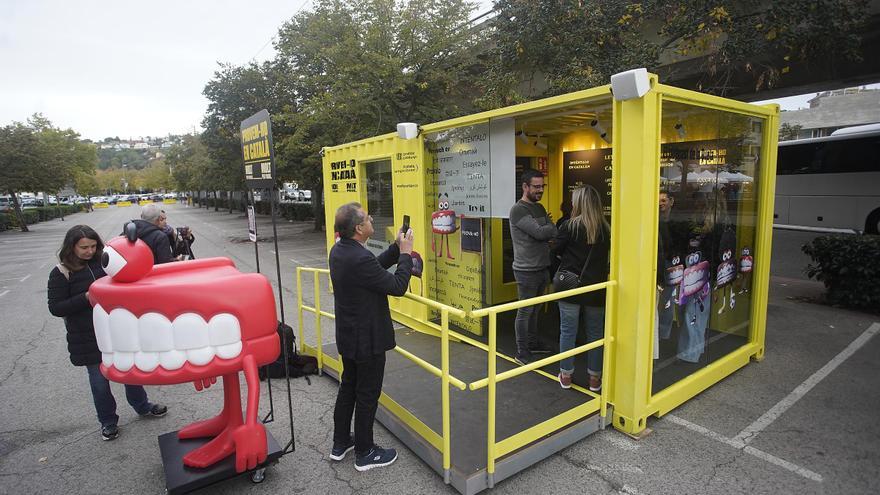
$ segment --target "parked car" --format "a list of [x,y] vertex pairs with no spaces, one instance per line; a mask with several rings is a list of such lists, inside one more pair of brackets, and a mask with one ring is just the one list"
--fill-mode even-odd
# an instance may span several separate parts
[[312,195],[310,190],[306,190],[290,189],[283,192],[283,199],[294,201],[310,201]]

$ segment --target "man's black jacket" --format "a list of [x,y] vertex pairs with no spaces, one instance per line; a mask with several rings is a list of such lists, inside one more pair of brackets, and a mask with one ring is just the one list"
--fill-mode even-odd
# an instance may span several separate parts
[[[412,260],[409,254],[401,254],[397,243],[393,244],[377,257],[354,239],[342,239],[330,250],[329,265],[335,300],[336,343],[339,353],[346,358],[360,360],[392,349],[396,346],[387,295],[402,296],[407,290],[411,274]],[[385,270],[396,263],[397,267],[394,275]]]
[[137,237],[145,242],[150,248],[154,256],[154,264],[158,264],[170,262],[174,260],[170,243],[167,235],[155,225],[142,219],[131,220],[136,226]]

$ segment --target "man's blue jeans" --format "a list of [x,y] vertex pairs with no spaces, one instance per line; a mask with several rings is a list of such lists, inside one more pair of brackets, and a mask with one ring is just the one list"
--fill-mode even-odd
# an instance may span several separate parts
[[[109,381],[100,373],[100,365],[87,365],[90,386],[98,419],[102,426],[118,423],[119,418],[116,412],[116,402],[112,394]],[[125,385],[126,400],[138,415],[148,414],[152,406],[148,400],[146,392],[142,386],[136,385]]]
[[684,321],[678,342],[678,352],[677,356],[680,360],[692,363],[698,363],[701,356],[705,350],[706,340],[706,331],[710,315],[710,309],[711,295],[703,297],[695,296],[686,303],[684,313]]
[[[600,339],[604,336],[604,307],[600,307],[575,304],[564,301],[558,301],[560,316],[560,353],[573,349],[576,345],[576,340],[580,322],[583,321],[585,325],[588,344]],[[603,347],[587,351],[587,367],[589,375],[601,376],[603,363]],[[574,358],[570,357],[560,361],[560,371],[570,375],[574,372]]]

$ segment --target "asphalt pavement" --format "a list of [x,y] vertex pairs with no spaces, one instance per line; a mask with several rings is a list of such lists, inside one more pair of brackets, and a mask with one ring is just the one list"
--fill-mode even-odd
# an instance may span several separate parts
[[[875,419],[880,408],[879,365],[875,357],[880,355],[880,317],[817,304],[823,288],[803,275],[804,256],[799,249],[810,234],[775,231],[765,360],[747,366],[664,417],[648,421],[653,433],[637,441],[609,428],[500,483],[492,493],[573,493],[682,494],[725,493],[880,493],[880,425]],[[4,260],[0,275],[0,493],[163,493],[164,477],[156,436],[217,413],[223,398],[220,386],[197,393],[191,385],[147,387],[151,400],[168,404],[169,414],[163,418],[140,419],[125,403],[122,385],[114,384],[122,433],[116,441],[102,442],[90,397],[85,369],[69,364],[63,322],[47,313],[46,282],[65,230],[78,223],[92,225],[105,239],[120,232],[125,219],[137,216],[137,208],[111,208],[32,225],[32,232],[0,232],[0,247]],[[399,449],[401,458],[392,466],[359,474],[349,458],[337,464],[329,460],[336,382],[325,376],[291,380],[296,450],[267,471],[266,480],[257,486],[242,476],[211,487],[210,493],[404,493],[408,494],[457,493],[380,425],[376,428],[377,443]],[[311,222],[278,222],[278,250],[274,249],[270,219],[258,218],[260,269],[275,283],[275,256],[281,261],[282,302],[286,320],[297,329],[295,266],[326,267],[325,234],[313,232]],[[254,244],[247,241],[247,220],[241,213],[191,208],[166,204],[170,225],[190,225],[197,239],[193,247],[196,257],[227,256],[243,271],[256,271]],[[272,385],[276,420],[267,427],[282,443],[290,438],[285,383],[275,380]],[[307,341],[315,342],[314,320],[307,316],[303,327]],[[303,281],[304,300],[312,304],[312,281]],[[265,414],[269,401],[265,386],[260,407]],[[332,323],[325,319],[325,340],[332,337]]]

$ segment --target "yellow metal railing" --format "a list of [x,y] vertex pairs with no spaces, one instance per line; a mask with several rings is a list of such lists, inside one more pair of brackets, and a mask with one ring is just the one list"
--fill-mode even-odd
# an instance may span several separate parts
[[[610,356],[610,344],[615,340],[611,334],[613,312],[606,311],[604,337],[588,344],[500,373],[496,369],[496,361],[498,357],[511,360],[508,356],[499,355],[497,351],[497,314],[607,288],[606,301],[606,308],[614,301],[614,291],[618,282],[611,280],[605,282],[535,297],[471,311],[469,315],[476,318],[488,317],[489,328],[487,352],[488,365],[487,376],[469,384],[469,390],[476,390],[486,387],[488,392],[487,443],[487,471],[489,488],[493,487],[496,460],[544,436],[597,412],[604,418],[607,412],[607,391],[609,387],[607,370]],[[500,442],[496,442],[496,400],[498,383],[532,371],[556,380],[554,376],[540,370],[539,368],[588,351],[603,346],[603,386],[598,394],[572,384],[573,389],[598,399],[598,405],[591,401],[575,407],[545,421],[504,439]]]
[[[441,316],[440,334],[441,342],[441,364],[439,368],[397,345],[394,350],[420,367],[441,379],[442,433],[439,435],[410,412],[383,393],[379,401],[414,431],[440,451],[443,457],[444,479],[446,483],[450,483],[451,455],[451,430],[449,385],[454,386],[460,390],[467,390],[467,384],[449,373],[449,339],[451,332],[449,328],[449,314],[462,318],[468,314],[459,309],[408,292],[404,297],[439,311]],[[300,349],[304,352],[311,350],[304,342],[303,312],[308,311],[316,315],[316,346],[314,350],[320,371],[326,360],[340,375],[341,380],[342,364],[341,359],[336,360],[324,354],[321,320],[322,315],[335,320],[335,315],[321,309],[320,298],[320,274],[329,275],[329,269],[297,267],[297,305],[299,329]],[[302,292],[302,272],[309,272],[313,273],[314,291],[314,307],[303,305]]]
[[[439,368],[399,346],[394,350],[441,380],[442,433],[438,434],[405,408],[383,393],[379,401],[394,415],[441,452],[443,457],[444,479],[449,484],[451,464],[451,420],[449,386],[472,391],[488,388],[487,454],[487,470],[490,488],[493,484],[496,460],[538,439],[597,412],[604,418],[607,413],[607,390],[611,387],[607,371],[612,354],[609,349],[614,340],[612,336],[614,293],[618,282],[612,280],[600,283],[467,312],[412,293],[407,293],[404,297],[440,312],[441,364]],[[496,363],[498,358],[514,362],[513,358],[497,352],[497,314],[594,291],[607,288],[604,338],[497,374]],[[586,402],[496,443],[496,404],[497,384],[528,372],[535,372],[552,379],[557,378],[539,369],[545,366],[603,346],[603,385],[599,394],[573,384],[572,389],[599,400]],[[321,316],[335,319],[335,315],[321,309],[320,275],[329,275],[329,269],[297,267],[297,301],[300,343],[302,353],[315,353],[320,371],[326,365],[342,374],[342,362],[323,353]],[[449,351],[450,337],[486,351],[488,359],[487,376],[468,384],[450,374]],[[489,318],[488,344],[449,329],[449,314],[459,317]],[[308,311],[316,315],[316,347],[312,348],[304,343],[303,311]],[[314,306],[304,305],[302,298],[302,272],[312,272],[314,284]]]

